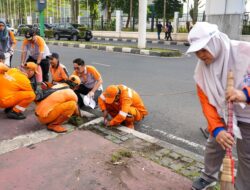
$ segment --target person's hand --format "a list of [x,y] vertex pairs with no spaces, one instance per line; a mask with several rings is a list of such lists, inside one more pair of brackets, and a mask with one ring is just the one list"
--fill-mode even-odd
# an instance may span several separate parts
[[92,91],[91,90],[88,94],[89,97],[92,98],[94,97],[94,92]]
[[216,141],[221,145],[224,150],[227,148],[231,148],[235,143],[234,139],[231,134],[224,130],[220,131],[216,138]]
[[226,91],[226,99],[229,101],[242,102],[246,102],[247,98],[243,91],[242,90],[238,90],[234,88],[230,88],[230,89]]

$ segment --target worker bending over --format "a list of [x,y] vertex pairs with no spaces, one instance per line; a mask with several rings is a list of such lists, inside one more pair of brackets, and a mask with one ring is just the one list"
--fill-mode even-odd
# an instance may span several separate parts
[[5,108],[5,112],[8,118],[20,120],[20,119],[24,119],[26,118],[23,113],[25,110],[29,105],[29,104],[33,102],[35,98],[35,94],[32,88],[29,78],[33,76],[36,71],[37,73],[37,65],[34,63],[29,62],[29,63],[24,64],[22,71],[18,69],[14,68],[12,68],[7,71],[3,74],[0,74],[0,106],[1,108]]
[[[129,128],[135,129],[134,128],[134,122],[142,120],[148,113],[146,108],[145,107],[143,102],[137,92],[129,88],[124,85],[111,85],[107,87],[107,88],[100,96],[98,100],[99,106],[103,113],[104,117],[104,123],[108,126],[116,126],[120,124],[125,121],[125,125]],[[113,118],[111,121],[108,121],[108,114]]]
[[80,78],[74,75],[71,75],[66,83],[61,83],[53,86],[52,89],[57,89],[59,90],[53,93],[43,100],[37,104],[37,106],[35,110],[35,113],[38,118],[40,122],[47,125],[47,129],[58,133],[62,133],[67,131],[67,129],[62,126],[62,123],[66,121],[74,114],[80,115],[79,114],[79,110],[77,104],[77,100],[78,100],[76,95],[72,89],[73,89],[80,84]]

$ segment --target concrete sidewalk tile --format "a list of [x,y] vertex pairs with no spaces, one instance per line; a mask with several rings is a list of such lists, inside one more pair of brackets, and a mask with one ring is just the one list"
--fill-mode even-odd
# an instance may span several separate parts
[[116,38],[114,38],[113,41],[115,41],[115,42],[119,40]]

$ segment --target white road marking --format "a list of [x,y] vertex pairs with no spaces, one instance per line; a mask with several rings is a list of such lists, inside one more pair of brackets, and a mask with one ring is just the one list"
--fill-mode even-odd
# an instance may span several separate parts
[[106,67],[110,67],[111,65],[104,64],[102,63],[92,62],[93,65],[98,65]]
[[[158,129],[154,129],[153,131],[154,131],[161,134],[169,139],[173,140],[178,141],[187,145],[193,147],[197,149],[200,149],[205,150],[205,146],[201,145],[191,141],[184,139],[180,137],[178,137],[174,135]],[[144,126],[142,127],[149,128],[149,126],[142,125]]]

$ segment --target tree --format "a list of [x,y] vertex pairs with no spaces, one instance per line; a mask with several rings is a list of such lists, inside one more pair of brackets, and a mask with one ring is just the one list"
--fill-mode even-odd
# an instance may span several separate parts
[[193,24],[195,24],[197,22],[198,16],[198,11],[199,7],[204,6],[199,4],[201,4],[201,1],[199,0],[194,0],[194,7],[191,8],[189,13],[192,19]]
[[[182,13],[182,9],[183,5],[180,1],[181,0],[167,0],[166,3],[166,14],[165,12],[167,20],[170,19],[172,19],[174,16],[174,12],[178,11],[178,12]],[[163,18],[163,12],[164,4],[164,0],[154,0],[155,8],[156,17],[159,18]]]

